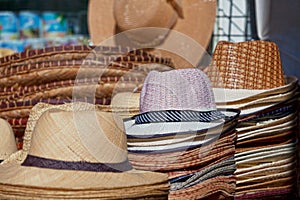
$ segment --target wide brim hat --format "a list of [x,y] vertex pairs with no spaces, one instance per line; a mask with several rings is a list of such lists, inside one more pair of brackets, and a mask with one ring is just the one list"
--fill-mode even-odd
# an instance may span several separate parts
[[12,154],[17,151],[16,141],[15,136],[12,129],[11,125],[5,120],[1,118],[0,119],[0,129],[1,129],[0,133],[1,137],[0,144],[0,163],[3,159],[4,160]]
[[[148,188],[155,194],[162,194],[155,187],[156,184],[161,191],[168,190],[167,178],[166,174],[135,170],[130,165],[127,160],[127,153],[126,136],[122,127],[122,119],[111,113],[100,112],[96,110],[94,105],[85,103],[75,103],[60,105],[59,106],[39,103],[32,110],[26,129],[24,139],[24,148],[7,158],[0,166],[0,196],[5,194],[5,191],[14,188],[19,191],[26,188],[28,194],[37,189],[41,190],[39,194],[52,195],[55,197],[55,191],[60,192],[67,197],[76,194],[80,195],[80,191],[93,191],[95,196],[101,197],[101,190],[106,191],[110,191],[110,195],[114,196],[114,189],[130,188]],[[85,168],[77,167],[88,164]],[[82,119],[76,120],[77,116]],[[98,145],[101,148],[94,148]]]
[[[150,35],[163,41],[158,45],[153,46],[151,45],[145,46],[149,48],[155,47],[158,54],[163,53],[159,49],[173,50],[175,52],[163,52],[172,57],[179,68],[185,67],[182,64],[183,60],[178,55],[182,54],[181,56],[196,65],[209,43],[213,31],[216,13],[216,1],[186,0],[160,0],[155,2],[143,1],[123,1],[101,0],[90,0],[88,8],[88,23],[89,31],[92,42],[96,45],[100,44],[121,32],[127,32],[141,28],[142,29],[142,35],[146,34],[143,39]],[[133,32],[134,38],[140,39],[139,30]],[[162,35],[155,36],[156,31]],[[156,28],[161,28],[158,32]],[[127,39],[128,42],[132,37]],[[191,50],[192,47],[195,51]],[[126,38],[121,40],[126,40]]]

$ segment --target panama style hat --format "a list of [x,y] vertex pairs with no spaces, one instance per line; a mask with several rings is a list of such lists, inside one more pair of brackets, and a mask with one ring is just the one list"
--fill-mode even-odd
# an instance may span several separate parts
[[17,151],[17,148],[14,134],[12,129],[9,123],[5,120],[1,118],[0,119],[0,129],[1,129],[0,133],[1,137],[0,144],[0,162],[1,162],[11,155],[13,153]]
[[[181,68],[184,67],[181,63],[186,63],[177,55],[184,54],[183,57],[188,57],[188,60],[193,60],[193,64],[197,64],[201,57],[201,51],[205,50],[210,40],[213,29],[216,13],[216,1],[190,0],[160,0],[156,1],[138,0],[90,0],[88,8],[88,21],[89,31],[92,42],[96,45],[116,35],[114,43],[132,46],[139,48],[154,48],[178,51],[173,54],[168,52],[163,52],[156,49],[152,52],[169,55],[173,58],[177,66]],[[118,33],[124,33],[119,37]],[[192,47],[195,51],[191,51]],[[199,45],[201,49],[199,52]]]
[[[219,127],[219,131],[215,131],[214,134],[207,134],[207,137],[199,141],[187,142],[183,140],[176,144],[158,144],[152,148],[146,147],[136,147],[135,149],[167,149],[175,149],[178,147],[185,147],[189,145],[198,145],[212,141],[218,137],[222,131],[222,125],[237,117],[239,110],[228,110],[220,111],[216,109],[213,95],[208,78],[201,70],[193,68],[186,69],[180,69],[163,72],[151,71],[147,76],[143,85],[140,98],[140,114],[135,116],[130,120],[125,120],[126,133],[128,138],[141,138],[146,136],[148,139],[154,137],[165,137],[168,135],[184,135],[189,136],[194,133]],[[133,150],[133,147],[128,148]],[[204,134],[210,132],[206,131]]]
[[[167,178],[165,174],[134,170],[128,161],[127,154],[126,136],[124,132],[122,119],[111,113],[107,113],[96,110],[94,105],[85,103],[76,103],[60,105],[61,106],[40,103],[33,108],[26,130],[24,145],[25,149],[12,155],[0,167],[0,198],[34,197],[41,198],[45,197],[58,198],[126,198],[146,196],[162,196],[166,194],[168,190]],[[21,161],[21,164],[15,160]]]

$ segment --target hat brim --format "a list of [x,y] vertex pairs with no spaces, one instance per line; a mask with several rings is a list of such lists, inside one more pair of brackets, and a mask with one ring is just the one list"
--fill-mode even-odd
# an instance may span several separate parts
[[224,104],[228,105],[239,104],[247,103],[258,99],[269,97],[275,95],[279,95],[293,90],[297,85],[298,80],[296,77],[292,76],[285,76],[286,85],[279,87],[266,90],[259,90],[237,89],[217,88],[213,88],[213,91],[215,99],[217,105],[220,104]]
[[295,155],[291,155],[290,157],[284,159],[276,160],[278,161],[266,162],[262,162],[258,164],[250,166],[246,166],[241,167],[241,166],[236,169],[235,173],[236,175],[241,174],[248,172],[250,172],[261,169],[265,169],[263,168],[278,166],[293,162],[295,159]]
[[[161,49],[176,51],[167,55],[173,57],[177,66],[181,66],[175,61],[179,54],[193,65],[197,65],[201,57],[209,43],[213,31],[216,13],[217,4],[216,1],[183,0],[181,2],[184,18],[178,18],[164,42],[160,45],[152,52],[159,51],[158,48]],[[95,45],[99,45],[100,43],[105,41],[117,34],[115,30],[117,25],[117,23],[114,17],[113,7],[114,1],[110,0],[89,0],[88,11],[88,27],[90,36],[92,41]],[[186,42],[178,42],[178,40],[185,38]],[[173,53],[177,54],[175,56],[171,54]]]
[[126,131],[127,136],[130,138],[140,138],[163,137],[168,135],[185,134],[191,134],[192,132],[212,129],[213,128],[219,127],[221,132],[223,128],[219,126],[221,126],[234,120],[238,117],[240,111],[235,109],[229,109],[227,110],[220,110],[222,114],[224,114],[224,118],[216,121],[208,122],[200,122],[196,121],[186,122],[160,122],[154,123],[136,124],[134,117],[130,120],[126,120],[124,123]]
[[[30,187],[50,188],[60,190],[89,190],[87,189],[94,190],[109,189],[129,187],[153,185],[158,184],[163,184],[167,183],[167,175],[162,173],[150,172],[138,170],[132,170],[125,172],[120,173],[104,172],[89,172],[85,171],[63,170],[48,169],[42,168],[22,166],[15,164],[4,164],[0,166],[0,184],[4,185],[6,184],[13,185],[17,185],[26,187]],[[164,186],[168,187],[168,184]]]
[[275,133],[279,133],[291,130],[295,128],[297,124],[297,120],[295,117],[295,119],[281,124],[272,126],[273,127],[262,128],[257,130],[246,132],[242,134],[236,134],[238,135],[237,142],[244,140],[248,140],[251,138],[257,138],[270,135],[271,136],[275,134]]
[[264,128],[272,127],[292,120],[296,118],[296,112],[292,113],[287,113],[286,115],[278,117],[274,116],[272,116],[272,120],[267,119],[261,120],[258,122],[254,122],[250,124],[252,125],[246,123],[246,125],[244,126],[238,127],[236,128],[237,132],[237,134],[241,134],[246,133],[251,131],[260,130]]

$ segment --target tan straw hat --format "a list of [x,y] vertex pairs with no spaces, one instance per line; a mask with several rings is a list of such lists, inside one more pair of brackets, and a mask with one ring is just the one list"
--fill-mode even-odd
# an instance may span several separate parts
[[5,120],[1,118],[0,119],[0,158],[0,162],[8,157],[8,156],[17,151],[17,148],[14,134],[12,129],[9,123]]
[[248,41],[236,43],[224,41],[219,41],[213,54],[213,59],[210,67],[205,69],[211,81],[213,87],[218,88],[241,89],[269,89],[283,86],[285,85],[284,74],[281,63],[280,55],[278,47],[275,43],[266,41]]
[[[143,0],[89,0],[88,15],[88,21],[89,31],[93,44],[98,45],[102,42],[119,33],[124,32],[124,38],[119,37],[115,40],[122,40],[122,45],[126,45],[142,48],[157,48],[177,51],[185,57],[189,57],[188,53],[200,59],[201,55],[197,55],[191,49],[194,43],[205,50],[210,40],[214,25],[216,13],[216,0],[209,1],[199,0],[157,0],[153,1]],[[178,53],[175,52],[176,55],[169,54],[173,57],[178,57]],[[115,41],[117,44],[121,41]]]
[[[162,195],[168,193],[167,175],[159,173],[140,171],[133,169],[127,158],[127,153],[126,136],[124,132],[123,122],[121,118],[111,113],[107,113],[96,110],[94,105],[85,103],[64,104],[59,106],[40,103],[35,106],[30,116],[27,126],[25,138],[28,140],[24,144],[26,149],[30,146],[28,152],[23,152],[26,156],[21,165],[15,162],[5,162],[0,167],[0,197],[12,197],[10,193],[5,191],[14,190],[13,188],[19,187],[18,191],[22,190],[22,193],[14,193],[23,197],[23,195],[32,195],[34,190],[38,188],[40,192],[39,195],[47,195],[54,198],[56,194],[65,195],[65,197],[71,197],[84,198],[93,196],[95,198],[127,197],[138,196],[145,196],[153,194]],[[118,188],[121,190],[125,188],[133,191],[121,194],[117,192]],[[139,194],[139,187],[142,191],[143,187],[150,189],[144,194]],[[90,194],[86,194],[87,190]]]

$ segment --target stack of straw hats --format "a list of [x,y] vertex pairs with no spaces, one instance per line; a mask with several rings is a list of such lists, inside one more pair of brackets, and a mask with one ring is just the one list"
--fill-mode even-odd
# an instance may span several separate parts
[[127,137],[129,160],[135,169],[163,172],[168,174],[169,180],[171,187],[169,195],[169,199],[197,199],[207,197],[215,198],[226,197],[233,197],[235,190],[235,185],[236,181],[234,176],[235,166],[234,158],[236,133],[235,128],[240,110],[230,109],[221,111],[217,110],[213,94],[209,80],[205,74],[200,70],[195,68],[187,68],[163,72],[151,71],[147,76],[143,85],[140,98],[140,113],[129,119],[124,120]]
[[0,117],[6,119],[12,126],[15,134],[17,138],[22,138],[26,126],[27,120],[30,110],[36,103],[41,102],[53,104],[60,104],[77,101],[89,102],[99,105],[105,105],[110,104],[112,96],[118,92],[133,91],[140,88],[146,75],[150,70],[154,69],[163,71],[172,69],[173,65],[171,59],[156,57],[141,50],[134,50],[125,47],[87,46],[59,46],[30,50],[0,58]]
[[161,173],[138,170],[133,169],[130,163],[128,162],[126,136],[122,118],[112,113],[103,112],[97,109],[95,105],[81,102],[75,103],[67,103],[63,105],[51,105],[43,103],[39,103],[32,108],[29,118],[25,133],[24,148],[13,154],[3,161],[0,166],[0,198],[3,199],[166,199],[169,191],[169,185],[167,175]]
[[266,41],[248,41],[239,43],[223,42],[219,42],[214,52],[212,64],[205,70],[211,81],[218,108],[233,108],[240,109],[241,111],[237,128],[237,138],[235,158],[237,169],[235,173],[237,180],[237,185],[235,199],[259,199],[279,197],[294,199],[296,195],[297,179],[296,173],[297,159],[296,153],[298,138],[298,131],[297,127],[298,119],[298,105],[297,101],[298,95],[298,81],[295,77],[289,76],[284,76],[281,64],[278,46],[274,43]]

